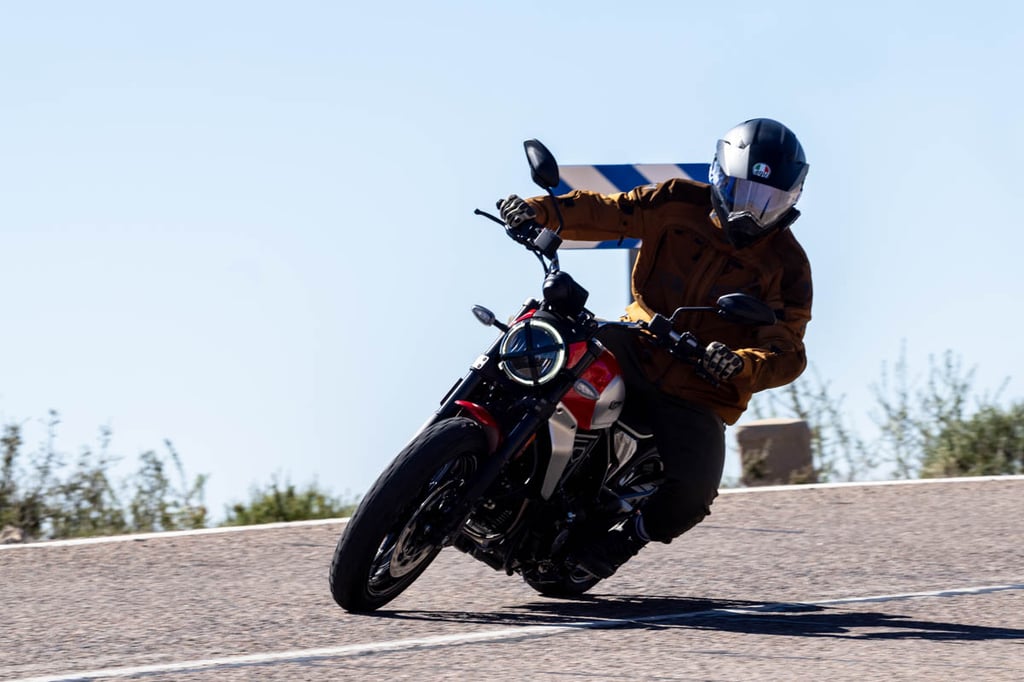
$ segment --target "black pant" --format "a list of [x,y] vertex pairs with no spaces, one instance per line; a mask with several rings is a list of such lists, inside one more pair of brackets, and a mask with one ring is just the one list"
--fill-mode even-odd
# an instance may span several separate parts
[[623,330],[612,328],[602,334],[601,340],[615,355],[622,369],[627,389],[626,404],[629,411],[639,411],[650,424],[665,470],[666,481],[643,507],[644,527],[652,540],[668,543],[695,526],[709,514],[712,502],[717,497],[725,460],[725,427],[720,417],[708,407],[688,402],[664,392],[647,378],[640,365],[642,354],[651,351],[638,343],[635,336]]

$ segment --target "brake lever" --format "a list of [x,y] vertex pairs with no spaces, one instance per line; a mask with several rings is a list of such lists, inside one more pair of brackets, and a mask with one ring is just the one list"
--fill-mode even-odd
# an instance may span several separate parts
[[478,208],[474,210],[474,214],[485,217],[491,220],[504,228],[507,227],[504,222],[499,218],[487,212]]

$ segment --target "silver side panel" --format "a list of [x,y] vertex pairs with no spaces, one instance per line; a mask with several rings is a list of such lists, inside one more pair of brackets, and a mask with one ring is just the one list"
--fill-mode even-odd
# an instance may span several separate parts
[[571,458],[577,429],[577,419],[560,403],[549,420],[548,425],[552,449],[550,462],[542,486],[541,495],[543,499],[549,499],[554,492]]
[[624,405],[626,391],[624,382],[621,376],[616,376],[607,386],[596,401],[590,428],[595,430],[609,428],[618,420]]

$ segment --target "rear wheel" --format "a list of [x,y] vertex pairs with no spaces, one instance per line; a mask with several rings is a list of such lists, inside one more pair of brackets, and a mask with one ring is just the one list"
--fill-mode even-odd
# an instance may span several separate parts
[[364,497],[340,538],[330,568],[330,587],[333,599],[350,612],[372,611],[391,601],[418,578],[440,551],[458,519],[452,518],[462,501],[462,492],[479,459],[488,452],[486,437],[478,423],[465,418],[452,418],[428,427],[401,452]]
[[533,572],[524,575],[524,581],[540,594],[550,597],[571,599],[585,593],[598,583],[601,579],[581,569],[564,565],[556,572],[552,574],[544,574]]

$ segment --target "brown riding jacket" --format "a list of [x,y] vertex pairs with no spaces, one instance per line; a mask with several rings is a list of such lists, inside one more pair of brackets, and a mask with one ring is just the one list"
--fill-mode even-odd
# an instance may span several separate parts
[[[577,190],[557,198],[564,220],[563,239],[590,241],[629,237],[643,240],[632,274],[633,302],[626,309],[625,319],[649,320],[656,311],[668,316],[679,306],[711,306],[724,293],[743,292],[761,299],[775,309],[780,322],[770,327],[731,324],[712,313],[690,313],[677,319],[676,330],[693,332],[704,345],[713,340],[723,342],[744,358],[744,369],[736,377],[715,387],[695,374],[693,367],[680,362],[658,348],[643,354],[645,374],[665,391],[686,400],[712,407],[727,425],[737,422],[754,392],[784,385],[796,379],[807,366],[803,335],[811,317],[812,283],[808,257],[789,229],[778,231],[740,251],[728,243],[713,218],[709,185],[684,179],[674,179],[625,192],[607,195]],[[555,228],[557,219],[549,196],[527,199],[543,225]]]

